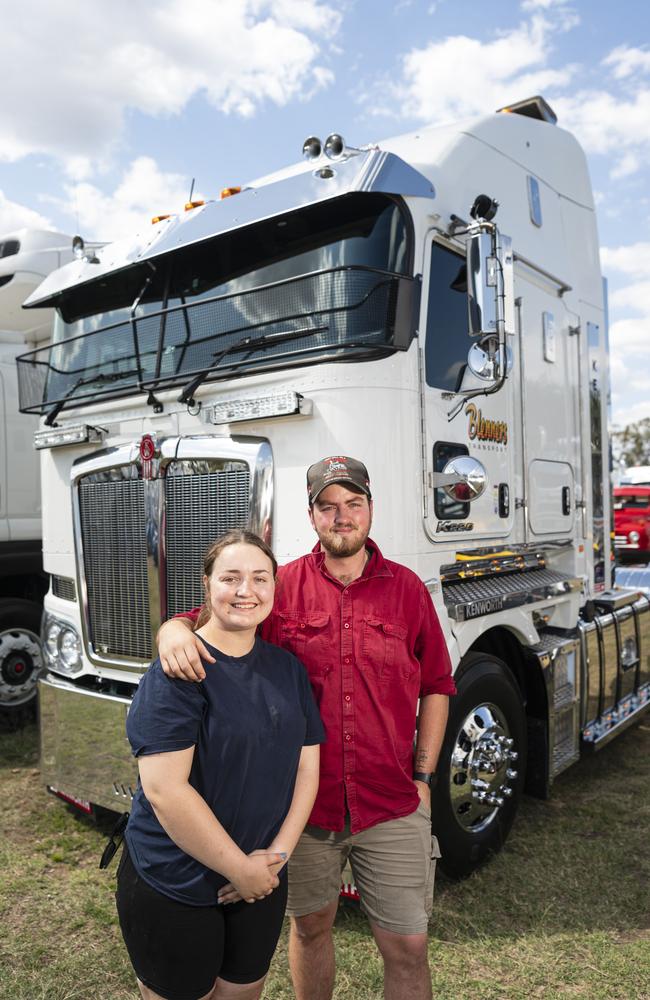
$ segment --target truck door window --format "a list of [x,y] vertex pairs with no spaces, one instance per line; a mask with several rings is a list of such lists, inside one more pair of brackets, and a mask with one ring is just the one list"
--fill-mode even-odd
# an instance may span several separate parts
[[428,385],[446,391],[457,391],[460,387],[465,368],[470,342],[467,333],[468,315],[465,261],[463,257],[433,242],[431,250],[431,258],[425,346],[425,363],[426,381]]
[[[469,503],[460,502],[451,497],[441,488],[435,488],[434,493],[434,507],[436,516],[440,519],[448,520],[453,519],[463,520],[469,517],[470,507]],[[445,466],[451,459],[461,455],[469,455],[467,446],[461,444],[439,441],[434,445],[433,454],[433,471],[442,472]]]

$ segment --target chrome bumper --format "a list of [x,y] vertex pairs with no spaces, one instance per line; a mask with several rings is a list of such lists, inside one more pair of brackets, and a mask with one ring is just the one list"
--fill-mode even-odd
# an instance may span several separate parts
[[125,723],[130,703],[128,699],[85,690],[49,673],[39,683],[41,751],[41,774],[45,785],[69,796],[117,811],[128,809],[137,783],[137,766],[126,737]]

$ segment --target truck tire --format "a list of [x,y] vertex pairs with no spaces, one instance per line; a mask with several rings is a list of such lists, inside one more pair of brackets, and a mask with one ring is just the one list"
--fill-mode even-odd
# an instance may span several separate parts
[[526,758],[526,718],[521,696],[515,681],[503,662],[489,655],[474,653],[466,657],[456,678],[457,696],[451,699],[449,719],[437,772],[438,781],[432,796],[432,825],[439,842],[442,856],[441,865],[444,874],[453,879],[464,878],[503,846],[516,814],[523,787]]
[[42,611],[41,606],[26,600],[14,599],[0,602],[0,713],[3,717],[28,715],[35,706],[38,680],[43,671],[44,662],[40,640],[40,626]]

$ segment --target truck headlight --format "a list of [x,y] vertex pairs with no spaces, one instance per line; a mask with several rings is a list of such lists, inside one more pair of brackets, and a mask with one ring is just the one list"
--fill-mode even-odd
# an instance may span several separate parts
[[79,635],[72,625],[47,615],[45,621],[43,631],[43,643],[49,668],[54,671],[69,675],[77,673],[82,669],[81,642]]
[[44,631],[43,637],[45,650],[47,657],[51,660],[55,659],[58,653],[58,643],[61,632],[61,625],[56,621],[52,619],[48,619]]

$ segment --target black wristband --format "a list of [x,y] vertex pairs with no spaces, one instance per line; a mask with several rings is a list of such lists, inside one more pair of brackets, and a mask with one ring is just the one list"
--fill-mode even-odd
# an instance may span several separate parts
[[425,783],[431,788],[435,787],[437,776],[435,772],[421,772],[415,771],[413,774],[413,780]]

